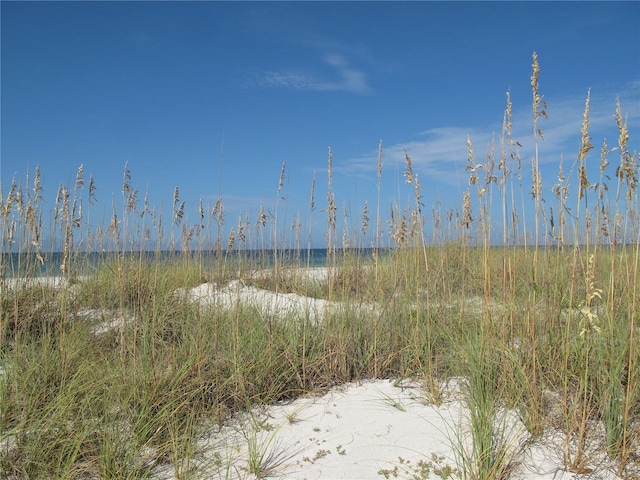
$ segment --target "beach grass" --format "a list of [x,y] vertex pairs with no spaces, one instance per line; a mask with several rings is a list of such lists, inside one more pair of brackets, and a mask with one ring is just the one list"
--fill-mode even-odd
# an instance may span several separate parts
[[[615,120],[620,135],[615,150],[602,143],[599,178],[588,179],[585,164],[590,150],[588,94],[586,99],[581,146],[572,179],[561,168],[550,198],[544,199],[536,148],[545,138],[540,123],[547,113],[538,86],[539,65],[534,54],[532,84],[536,153],[532,161],[532,186],[522,185],[522,165],[516,140],[511,137],[511,102],[508,95],[499,151],[478,162],[469,138],[469,187],[449,213],[423,205],[422,184],[407,151],[404,176],[412,199],[407,206],[395,202],[385,220],[379,206],[383,148],[379,146],[378,195],[359,212],[342,212],[345,217],[362,218],[359,232],[339,231],[331,154],[329,150],[326,216],[326,276],[313,277],[299,219],[287,217],[282,197],[287,167],[283,164],[277,185],[275,214],[269,219],[261,205],[257,219],[241,218],[226,230],[222,197],[208,212],[200,202],[198,221],[188,224],[177,186],[169,213],[140,201],[127,165],[123,174],[122,208],[115,206],[105,226],[89,220],[97,187],[80,166],[73,185],[59,187],[49,222],[38,168],[24,184],[13,183],[0,194],[0,242],[3,250],[0,285],[0,467],[3,478],[152,478],[157,469],[170,464],[175,478],[200,478],[198,440],[209,430],[252,408],[327,390],[336,385],[373,378],[418,378],[426,384],[425,398],[439,402],[441,381],[454,376],[466,379],[464,394],[470,410],[471,448],[459,446],[455,475],[467,479],[505,479],[511,475],[517,452],[501,422],[504,409],[517,412],[533,441],[550,430],[563,432],[567,439],[560,453],[567,472],[586,473],[603,427],[606,450],[621,477],[636,475],[640,445],[640,391],[639,306],[640,238],[637,152],[629,151],[629,135],[619,103]],[[330,301],[320,322],[308,312],[279,316],[251,304],[205,306],[179,293],[207,282],[222,289],[239,279],[236,285]],[[269,476],[282,460],[250,430],[251,459],[244,470],[228,471],[226,476]],[[42,263],[54,250],[59,252],[61,285],[36,281]],[[94,266],[88,251],[110,250],[108,258]],[[141,254],[141,246],[157,239],[155,255]],[[309,206],[310,217],[316,208],[314,175]],[[226,455],[222,438],[219,454],[208,462],[222,462]],[[168,259],[160,253],[165,247],[182,252]],[[50,251],[44,251],[44,237],[57,238]],[[349,247],[360,244],[372,235],[372,249]],[[292,248],[282,247],[294,231]]]

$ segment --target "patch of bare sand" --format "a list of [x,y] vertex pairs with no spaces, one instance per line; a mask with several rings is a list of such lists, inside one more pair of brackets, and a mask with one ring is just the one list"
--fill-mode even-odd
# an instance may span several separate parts
[[[375,307],[373,304],[364,303],[358,305],[304,296],[293,293],[276,292],[246,284],[241,280],[234,280],[222,287],[214,283],[205,283],[189,289],[179,289],[176,294],[199,304],[204,307],[231,309],[241,306],[258,308],[266,318],[306,318],[314,322],[319,322],[329,313],[336,313],[343,309],[357,310],[362,313],[372,313]],[[328,272],[326,268],[311,268],[309,269],[301,269],[296,273],[302,281],[326,282]],[[260,275],[260,271],[256,275]]]
[[[456,467],[461,449],[470,451],[469,412],[460,393],[460,382],[454,379],[444,386],[444,401],[438,405],[427,402],[425,393],[420,383],[379,380],[350,384],[335,388],[320,396],[308,396],[291,402],[256,408],[250,414],[239,416],[226,425],[209,431],[198,444],[199,454],[190,463],[204,478],[251,479],[259,477],[249,467],[251,458],[261,457],[264,476],[285,480],[380,479],[407,478],[457,478]],[[515,412],[504,411],[498,426],[503,433],[513,467],[511,478],[522,480],[546,479],[550,480],[589,479],[611,480],[619,478],[604,452],[590,451],[589,474],[580,475],[566,470],[563,465],[564,436],[554,431],[533,442]],[[170,480],[175,478],[168,465],[155,470],[154,478]]]

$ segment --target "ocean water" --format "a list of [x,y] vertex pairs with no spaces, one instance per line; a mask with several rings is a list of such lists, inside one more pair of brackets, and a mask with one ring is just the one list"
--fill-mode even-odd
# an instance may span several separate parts
[[[129,260],[136,260],[162,262],[172,262],[187,258],[200,263],[204,266],[215,266],[220,259],[231,262],[235,261],[252,263],[258,265],[262,268],[266,268],[273,264],[274,254],[273,250],[235,250],[230,252],[202,251],[185,252],[177,251],[137,251],[121,253],[113,252],[86,252],[74,253],[70,261],[72,273],[78,275],[87,275],[99,268],[101,264],[112,262],[119,257]],[[41,254],[41,259],[38,259],[35,253],[0,253],[0,273],[4,278],[25,277],[57,276],[62,274],[61,266],[64,260],[63,252],[50,252]],[[327,265],[327,249],[300,250],[284,249],[277,252],[278,260],[284,265],[317,267]],[[373,249],[355,249],[347,251],[337,250],[335,255],[339,258],[346,254],[358,256],[362,258],[371,258]]]

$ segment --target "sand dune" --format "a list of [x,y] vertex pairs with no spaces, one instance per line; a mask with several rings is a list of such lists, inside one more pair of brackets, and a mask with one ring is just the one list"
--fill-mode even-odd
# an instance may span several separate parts
[[[442,401],[437,404],[429,401],[429,395],[419,382],[381,379],[337,387],[320,395],[302,397],[292,402],[254,408],[250,414],[239,415],[222,427],[212,427],[203,434],[191,464],[196,470],[196,478],[249,479],[263,477],[291,480],[466,478],[460,470],[462,456],[470,454],[469,412],[461,392],[462,379],[450,379],[441,385]],[[606,456],[602,433],[589,445],[589,467],[581,471],[567,471],[562,457],[567,444],[562,433],[549,427],[541,438],[533,440],[515,412],[504,411],[499,417],[495,432],[502,436],[508,452],[512,478],[524,480],[616,479],[615,466]],[[268,317],[306,316],[313,321],[320,321],[329,309],[352,308],[341,303],[260,289],[236,280],[222,287],[209,283],[175,292],[207,308],[234,308],[240,305],[258,308]],[[153,478],[171,480],[175,478],[173,466],[165,464],[154,469]],[[99,325],[98,334],[126,323],[121,317]],[[315,269],[305,274],[315,281],[323,281],[327,274],[326,269]],[[38,283],[61,288],[66,282],[55,278],[46,278]],[[260,459],[261,472],[252,472],[251,459]],[[104,313],[91,310],[79,316],[95,317]],[[633,475],[640,475],[640,466],[630,466]],[[367,304],[359,307],[371,312],[376,306]]]
[[[191,463],[209,478],[257,478],[249,470],[250,459],[257,454],[263,456],[264,474],[271,478],[291,480],[458,478],[461,473],[456,464],[462,451],[469,451],[469,414],[460,391],[460,379],[452,379],[444,385],[443,401],[438,405],[429,403],[423,387],[418,382],[378,380],[346,385],[333,389],[321,396],[304,397],[288,403],[256,408],[251,414],[239,417],[221,429],[214,429],[200,441],[200,456]],[[552,432],[528,444],[530,436],[514,412],[504,411],[497,431],[503,431],[513,469],[510,478],[523,480],[544,479],[566,480],[573,479],[615,479],[614,466],[609,463],[601,445],[592,445],[590,472],[581,475],[564,470],[562,456],[564,440],[561,434]],[[156,471],[157,478],[173,479],[172,473],[167,466]]]

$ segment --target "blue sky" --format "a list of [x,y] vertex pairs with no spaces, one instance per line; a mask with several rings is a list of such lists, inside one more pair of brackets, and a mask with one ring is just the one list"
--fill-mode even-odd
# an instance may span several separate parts
[[199,198],[209,207],[222,195],[228,229],[243,211],[254,223],[261,203],[274,213],[281,166],[286,161],[286,178],[278,205],[280,218],[298,216],[307,224],[312,177],[316,171],[316,209],[312,217],[315,246],[324,246],[328,146],[333,149],[333,188],[340,215],[345,205],[355,226],[366,199],[374,211],[377,197],[377,156],[379,140],[383,141],[382,215],[386,217],[391,202],[406,203],[413,193],[402,177],[405,148],[420,178],[428,211],[434,202],[458,208],[466,188],[467,136],[471,137],[479,163],[494,135],[499,139],[507,91],[512,92],[514,137],[522,144],[521,155],[526,165],[533,153],[530,75],[533,51],[537,52],[541,68],[540,90],[548,104],[549,121],[540,121],[546,139],[539,145],[544,194],[550,198],[561,156],[568,170],[577,157],[582,112],[587,92],[591,88],[591,133],[595,148],[589,158],[596,172],[603,137],[613,147],[618,139],[613,116],[618,96],[629,125],[632,149],[637,149],[640,130],[640,2],[6,2],[1,2],[1,177],[4,194],[13,177],[23,182],[28,170],[40,165],[48,207],[52,209],[59,184],[72,185],[79,165],[96,179],[98,201],[93,218],[110,217],[112,197],[120,203],[123,168],[127,162],[141,199],[148,188],[150,204],[170,210],[175,185],[186,204],[189,221],[197,222]]

